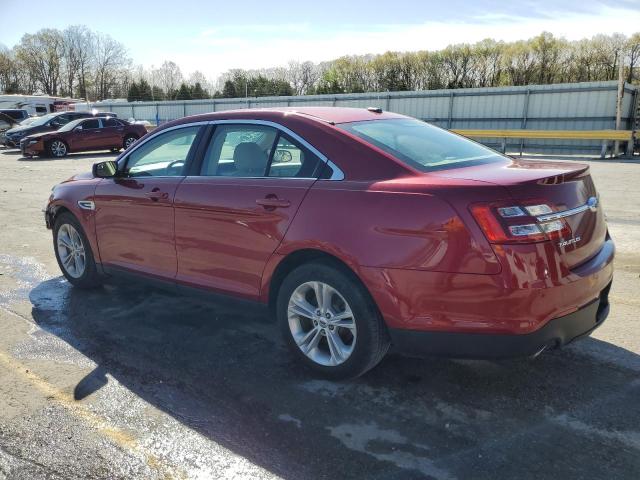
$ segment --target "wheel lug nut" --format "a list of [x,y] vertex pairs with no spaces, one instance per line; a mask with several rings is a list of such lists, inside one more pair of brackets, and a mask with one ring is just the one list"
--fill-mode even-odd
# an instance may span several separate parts
[[326,318],[329,319],[331,318],[331,314],[327,312],[325,315]]
[[320,316],[321,312],[318,308],[315,313],[316,313],[316,315]]

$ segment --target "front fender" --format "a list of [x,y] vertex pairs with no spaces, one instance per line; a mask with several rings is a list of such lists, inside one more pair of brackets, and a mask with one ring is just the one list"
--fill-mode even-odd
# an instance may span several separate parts
[[53,189],[46,206],[45,211],[45,220],[47,228],[52,229],[54,225],[56,217],[63,211],[69,211],[80,223],[88,240],[95,260],[100,263],[99,249],[96,236],[95,221],[95,207],[91,208],[94,198],[95,189],[99,179],[86,179],[70,180],[57,185]]

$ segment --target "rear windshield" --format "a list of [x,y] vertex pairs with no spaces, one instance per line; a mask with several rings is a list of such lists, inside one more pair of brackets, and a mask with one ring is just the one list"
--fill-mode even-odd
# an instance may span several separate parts
[[426,172],[430,171],[470,166],[500,161],[504,159],[500,154],[479,144],[442,129],[414,119],[390,119],[345,123],[338,126],[399,159],[415,169]]

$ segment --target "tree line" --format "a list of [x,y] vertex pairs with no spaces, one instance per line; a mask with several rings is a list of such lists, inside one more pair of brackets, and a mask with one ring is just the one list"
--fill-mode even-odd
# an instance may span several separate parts
[[388,52],[376,55],[346,56],[331,61],[318,63],[292,61],[287,66],[257,70],[232,69],[213,81],[197,70],[186,77],[174,61],[166,61],[157,68],[146,69],[133,63],[123,45],[107,35],[91,31],[86,26],[70,26],[64,30],[44,29],[32,34],[27,34],[11,49],[0,47],[0,92],[29,94],[38,93],[85,98],[92,101],[110,98],[126,98],[130,101],[175,100],[340,93],[351,93],[501,86],[608,80],[617,79],[620,63],[624,66],[625,79],[629,82],[640,82],[640,32],[628,37],[622,34],[600,35],[576,41],[568,41],[546,32],[527,40],[505,42],[488,39],[472,44],[456,44],[437,51]]

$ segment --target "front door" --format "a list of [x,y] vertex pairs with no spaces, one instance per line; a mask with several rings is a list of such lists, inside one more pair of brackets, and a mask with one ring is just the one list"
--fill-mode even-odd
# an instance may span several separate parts
[[101,263],[108,267],[117,267],[171,280],[175,276],[177,268],[174,233],[174,217],[173,202],[177,187],[184,179],[183,172],[186,164],[192,156],[200,126],[187,126],[159,134],[139,146],[121,160],[120,173],[117,178],[102,180],[96,188],[95,196],[96,218],[96,231]]
[[176,247],[178,258],[177,282],[205,287],[254,299],[259,296],[262,273],[269,258],[279,245],[306,194],[315,180],[320,160],[302,146],[296,144],[284,134],[271,127],[249,124],[224,124],[216,127],[203,159],[199,175],[187,177],[179,186],[175,198],[176,228]]

